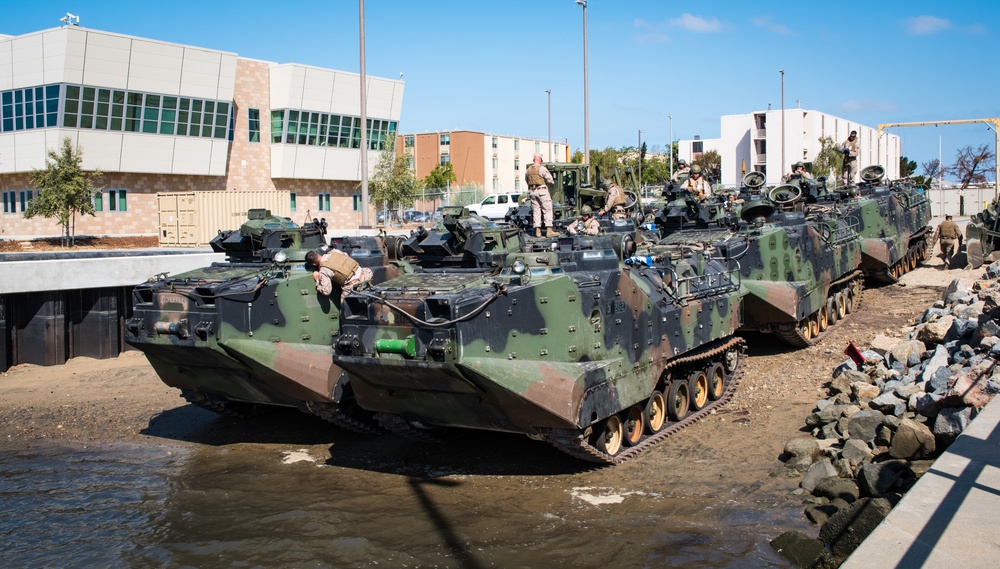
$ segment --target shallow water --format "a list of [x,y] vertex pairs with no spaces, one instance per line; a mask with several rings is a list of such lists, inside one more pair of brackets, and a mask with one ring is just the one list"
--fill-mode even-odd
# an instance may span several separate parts
[[629,480],[642,480],[642,466],[572,473],[492,474],[465,468],[407,462],[371,462],[362,468],[335,463],[336,447],[273,445],[122,446],[95,448],[47,448],[0,452],[0,567],[100,566],[105,567],[278,567],[756,567],[789,566],[768,546],[768,540],[797,523],[790,513],[743,502],[728,495],[689,496],[670,487],[659,491]]

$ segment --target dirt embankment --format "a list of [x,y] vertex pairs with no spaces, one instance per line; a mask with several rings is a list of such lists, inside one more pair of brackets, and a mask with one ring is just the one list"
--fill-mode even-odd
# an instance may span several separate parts
[[76,237],[72,248],[62,246],[60,238],[50,238],[27,240],[20,240],[0,239],[0,251],[5,253],[14,252],[61,251],[109,249],[155,248],[159,246],[159,238],[155,236],[106,237]]

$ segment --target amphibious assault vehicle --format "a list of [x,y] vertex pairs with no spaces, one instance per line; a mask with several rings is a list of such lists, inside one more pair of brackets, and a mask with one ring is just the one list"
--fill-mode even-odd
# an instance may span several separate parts
[[988,262],[993,262],[1000,258],[1000,214],[1000,203],[995,199],[982,212],[972,215],[966,228],[966,250],[969,264],[974,268],[978,268]]
[[732,335],[741,325],[739,273],[732,266],[695,250],[670,255],[651,247],[636,257],[610,235],[533,238],[519,232],[516,241],[489,271],[420,268],[346,297],[340,333],[334,340],[335,362],[350,373],[359,405],[378,413],[384,425],[408,429],[439,426],[516,432],[540,439],[577,458],[600,463],[617,463],[636,455],[724,402],[732,394],[742,369],[744,342]]
[[[342,427],[363,432],[379,432],[370,414],[355,407],[348,378],[330,359],[330,340],[339,329],[340,315],[336,300],[317,293],[311,272],[303,265],[306,252],[327,246],[319,227],[309,224],[300,226],[262,210],[250,210],[248,221],[235,231],[223,231],[210,242],[214,251],[227,254],[227,261],[174,276],[160,275],[133,289],[134,314],[127,324],[126,341],[144,353],[165,384],[178,388],[187,401],[222,414],[240,414],[257,404],[288,406],[314,413]],[[388,262],[381,239],[370,237],[335,238],[332,245],[351,255],[359,264],[372,269],[375,282],[398,276],[398,267]]]

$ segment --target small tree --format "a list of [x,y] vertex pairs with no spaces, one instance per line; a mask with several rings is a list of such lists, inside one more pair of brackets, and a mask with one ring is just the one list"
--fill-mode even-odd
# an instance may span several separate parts
[[379,155],[370,185],[371,189],[370,199],[376,204],[390,203],[394,206],[407,206],[412,205],[419,186],[418,182],[409,166],[409,158],[406,154],[396,155],[394,147],[394,138],[390,137],[385,149]]
[[715,149],[704,152],[698,159],[692,161],[692,165],[696,164],[700,166],[703,172],[703,176],[711,183],[718,183],[721,178],[721,156]]
[[454,173],[452,164],[450,162],[442,165],[438,164],[423,180],[424,187],[431,188],[447,188],[452,183],[458,180]]
[[821,149],[812,163],[812,171],[815,176],[836,180],[843,166],[843,155],[838,146],[831,137],[822,137],[818,139],[821,145]]
[[75,241],[75,218],[77,213],[95,215],[92,199],[96,190],[92,182],[103,175],[101,171],[87,172],[82,169],[82,148],[78,146],[74,148],[70,138],[64,137],[61,153],[49,149],[45,170],[31,170],[30,182],[36,191],[36,196],[27,206],[24,217],[29,219],[36,216],[55,217],[62,230],[62,245],[72,247]]
[[908,178],[916,171],[917,167],[917,163],[914,161],[909,159],[905,156],[900,156],[899,162],[900,178]]

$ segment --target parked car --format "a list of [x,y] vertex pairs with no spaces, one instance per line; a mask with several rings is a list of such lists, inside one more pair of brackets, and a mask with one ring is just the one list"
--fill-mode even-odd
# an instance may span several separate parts
[[483,199],[479,204],[474,204],[467,206],[469,211],[492,220],[503,220],[511,207],[517,207],[519,198],[522,194],[519,192],[515,193],[500,193],[492,194]]
[[426,212],[415,210],[407,210],[403,212],[402,217],[404,223],[425,223],[431,220],[431,216],[430,212]]
[[398,210],[382,210],[377,213],[376,219],[376,223],[380,225],[386,224],[388,219],[388,223],[401,223],[401,219]]

